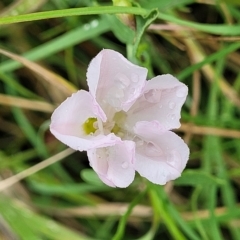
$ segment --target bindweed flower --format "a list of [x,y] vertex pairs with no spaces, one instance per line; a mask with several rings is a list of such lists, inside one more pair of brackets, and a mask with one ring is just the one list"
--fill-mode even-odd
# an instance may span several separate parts
[[113,187],[127,187],[134,179],[135,171],[152,182],[161,185],[180,176],[186,165],[189,155],[189,149],[182,139],[169,130],[180,127],[180,111],[188,92],[188,87],[169,74],[158,76],[146,82],[147,69],[134,65],[117,52],[105,49],[100,52],[91,62],[88,68],[87,77],[89,92],[81,90],[74,94],[63,102],[54,112],[51,119],[50,129],[54,136],[73,149],[87,152],[90,164],[101,180],[106,184]]

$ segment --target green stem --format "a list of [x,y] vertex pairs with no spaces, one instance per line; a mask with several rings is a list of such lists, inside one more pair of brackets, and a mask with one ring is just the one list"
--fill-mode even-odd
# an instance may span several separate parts
[[175,223],[166,211],[164,205],[163,199],[159,198],[159,197],[155,188],[156,187],[153,187],[149,188],[149,193],[152,203],[153,209],[155,213],[157,212],[159,216],[160,217],[162,218],[165,224],[173,238],[173,239],[180,240],[186,240],[186,239],[182,233],[180,232]]
[[119,222],[119,224],[116,232],[112,239],[113,240],[119,240],[123,239],[123,237],[128,218],[130,215],[133,209],[142,199],[146,193],[146,190],[145,190],[138,195],[137,195],[135,199],[130,203],[128,208],[124,215],[122,216]]
[[147,16],[151,11],[143,8],[135,7],[130,7],[108,6],[102,6],[100,7],[92,7],[76,8],[59,10],[40,12],[21,15],[4,17],[0,19],[0,25],[3,24],[8,24],[15,23],[32,21],[46,19],[62,17],[77,16],[89,15],[100,14],[118,14],[122,13],[138,15]]

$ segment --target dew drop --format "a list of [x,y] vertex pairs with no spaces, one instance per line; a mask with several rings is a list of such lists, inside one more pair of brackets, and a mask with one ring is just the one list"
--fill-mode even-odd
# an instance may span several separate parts
[[174,120],[176,117],[176,115],[174,114],[170,114],[168,115],[171,120]]
[[136,146],[139,147],[143,146],[144,142],[143,140],[139,140],[136,142]]
[[123,98],[124,96],[124,91],[121,89],[120,89],[117,91],[116,92],[115,96],[118,98]]
[[83,30],[89,30],[91,28],[90,24],[84,24],[83,28],[85,29]]
[[170,101],[168,106],[169,106],[170,109],[174,109],[176,104],[174,102]]
[[153,143],[150,142],[146,144],[145,148],[145,152],[147,156],[153,157],[157,157],[162,155],[163,153],[163,152],[160,148],[155,146]]
[[129,165],[127,161],[123,161],[125,162],[122,162],[121,167],[125,169],[128,168]]
[[137,83],[139,80],[139,78],[137,74],[133,73],[131,76],[131,78],[132,82]]
[[107,96],[107,100],[110,105],[115,108],[120,108],[122,103],[120,99],[124,97],[124,91],[120,89],[113,87],[109,92]]
[[178,89],[176,93],[177,98],[178,97],[182,97],[181,98],[185,96],[186,96],[187,90],[187,88],[183,87],[182,87]]
[[175,168],[177,168],[181,167],[181,157],[178,151],[174,150],[172,150],[169,155],[167,159],[168,164]]
[[130,85],[130,81],[128,77],[126,75],[122,74],[117,74],[116,77],[117,81],[116,83],[118,87],[123,89],[129,86]]
[[137,90],[138,89],[132,88],[129,90],[129,95],[130,99],[132,96],[133,98],[135,94],[136,96]]
[[91,26],[94,28],[98,26],[99,24],[100,23],[96,20],[94,20],[91,22]]
[[150,90],[148,92],[144,93],[144,96],[147,101],[151,103],[156,103],[160,101],[161,97],[161,91],[159,90],[154,89]]
[[119,98],[123,98],[124,96],[125,95],[123,90],[119,88],[115,87],[114,87],[112,88],[111,88],[108,95],[109,95],[109,99],[112,98],[116,98],[114,97]]

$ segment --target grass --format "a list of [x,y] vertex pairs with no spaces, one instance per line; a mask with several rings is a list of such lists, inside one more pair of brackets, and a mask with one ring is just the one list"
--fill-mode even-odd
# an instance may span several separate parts
[[[113,5],[111,1],[76,1],[40,0],[35,4],[28,0],[14,1],[3,0],[0,4],[0,182],[0,239],[9,240],[82,240],[136,239],[143,240],[164,239],[187,240],[240,240],[240,123],[239,119],[240,115],[240,4],[236,1],[224,0],[214,1],[182,0],[176,1],[158,0],[142,0],[134,1],[133,6],[125,8]],[[86,70],[91,59],[103,48],[113,49],[125,55],[129,60],[148,69],[149,73],[148,78],[158,75],[168,73],[175,75],[189,87],[189,95],[182,110],[181,127],[176,131],[188,144],[191,153],[187,167],[180,178],[163,186],[154,185],[137,175],[132,185],[125,189],[113,189],[100,182],[98,178],[89,166],[86,154],[68,149],[51,135],[48,128],[52,110],[78,89],[86,89]],[[136,22],[136,29],[126,25],[117,18],[119,13],[132,14]]]

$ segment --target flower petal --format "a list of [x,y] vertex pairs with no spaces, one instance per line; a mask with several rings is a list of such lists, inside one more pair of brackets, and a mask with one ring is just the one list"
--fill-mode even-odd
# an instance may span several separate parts
[[90,93],[95,97],[97,101],[105,112],[107,112],[109,107],[110,106],[118,111],[122,110],[127,111],[137,99],[141,93],[146,81],[147,69],[133,64],[130,62],[119,53],[109,49],[105,49],[100,52],[91,62],[88,68],[87,77],[89,88]]
[[158,76],[148,81],[143,91],[145,92],[142,95],[135,103],[128,112],[126,121],[129,129],[130,129],[134,126],[136,122],[141,121],[158,121],[161,125],[162,128],[167,130],[181,127],[180,126],[180,111],[183,104],[185,102],[188,91],[187,86],[180,82],[175,78],[171,75],[168,74],[164,75]]
[[163,132],[160,130],[156,130],[153,126],[151,129],[150,123],[142,122],[136,126],[135,130],[138,135],[139,133],[139,141],[136,141],[136,161],[135,168],[139,173],[142,176],[154,183],[162,185],[171,180],[175,179],[181,175],[181,173],[185,167],[189,156],[189,149],[182,139],[174,133],[170,131]]
[[100,120],[106,121],[106,117],[100,106],[96,103],[95,99],[87,92],[82,90],[74,94],[70,97],[65,100],[53,113],[51,119],[50,130],[53,135],[65,144],[74,149],[81,151],[96,147],[102,147],[114,145],[116,142],[120,141],[120,138],[111,133],[107,135],[100,134],[97,136],[86,134],[83,127],[84,123],[90,118],[99,118],[99,122]]
[[130,185],[134,179],[135,173],[134,167],[135,157],[135,146],[134,142],[130,141],[124,141],[112,146],[104,148],[90,149],[92,150],[87,151],[90,163],[92,167],[96,172],[101,180],[106,184],[112,187],[119,187],[124,188]]

